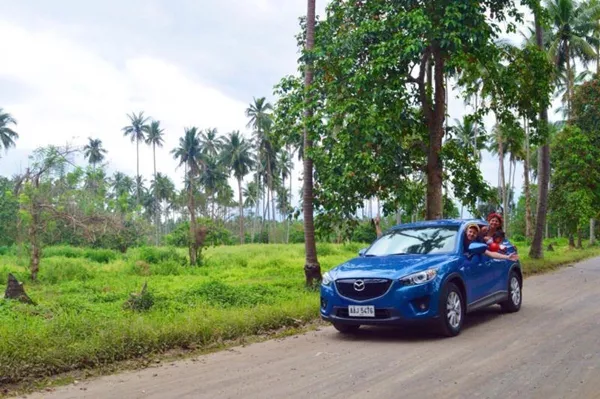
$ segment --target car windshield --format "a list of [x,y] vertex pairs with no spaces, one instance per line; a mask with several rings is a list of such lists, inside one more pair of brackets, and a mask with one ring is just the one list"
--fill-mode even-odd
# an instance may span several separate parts
[[392,230],[382,236],[365,252],[364,256],[381,256],[411,254],[431,254],[452,252],[454,250],[459,226],[429,226],[425,227],[409,228]]

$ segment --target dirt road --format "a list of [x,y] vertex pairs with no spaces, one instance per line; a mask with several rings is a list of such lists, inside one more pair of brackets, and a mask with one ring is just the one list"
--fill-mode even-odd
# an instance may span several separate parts
[[106,377],[61,388],[51,393],[33,394],[30,399],[105,398],[344,398],[578,398],[600,398],[600,257],[551,274],[529,278],[525,280],[523,305],[520,313],[504,315],[497,306],[472,314],[462,333],[457,338],[441,339],[423,329],[407,331],[401,329],[365,328],[353,337],[344,337],[330,327],[295,337],[261,343],[149,369]]

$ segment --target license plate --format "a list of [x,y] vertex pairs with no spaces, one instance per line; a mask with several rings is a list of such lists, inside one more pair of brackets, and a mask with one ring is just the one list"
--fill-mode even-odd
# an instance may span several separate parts
[[354,317],[375,317],[375,307],[373,306],[365,306],[352,305],[348,306],[349,316]]

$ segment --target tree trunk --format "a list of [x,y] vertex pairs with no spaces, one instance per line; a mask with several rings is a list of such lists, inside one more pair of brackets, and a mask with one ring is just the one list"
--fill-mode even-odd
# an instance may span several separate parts
[[[443,200],[442,195],[443,173],[443,167],[440,155],[444,133],[445,98],[446,96],[444,84],[444,60],[436,43],[433,48],[435,90],[434,105],[433,109],[429,108],[426,118],[428,122],[429,138],[429,146],[427,160],[427,192],[426,199],[427,203],[426,214],[426,220],[441,219],[443,214]],[[428,108],[428,102],[425,96],[421,95],[423,105]]]
[[[287,222],[286,244],[289,244],[290,227],[291,223],[291,218],[289,214],[286,214]],[[290,185],[290,189],[289,203],[288,205],[290,210],[291,208],[291,202],[293,197],[292,190],[292,175],[290,170],[290,177],[289,175]]]
[[137,206],[139,206],[140,202],[140,192],[139,188],[140,183],[139,174],[139,141],[136,137],[136,144],[137,162],[137,166],[136,191],[136,196]]
[[590,219],[590,245],[594,245],[595,243],[595,219],[591,218],[593,219]]
[[196,233],[197,229],[196,224],[196,217],[194,195],[192,169],[192,165],[190,165],[188,175],[189,182],[188,199],[188,207],[190,215],[190,239],[189,248],[190,264],[193,266],[197,265],[197,250]]
[[[538,195],[535,232],[529,254],[530,258],[538,259],[543,257],[543,236],[547,210],[550,172],[550,150],[547,138],[543,145],[539,148],[538,163]],[[540,22],[538,13],[536,11],[535,16],[536,40],[538,48],[543,49],[543,29]],[[542,109],[540,113],[540,120],[543,129],[548,129],[548,118],[547,109]]]
[[160,217],[159,208],[156,204],[158,204],[157,187],[156,176],[157,178],[156,167],[156,166],[155,143],[152,144],[153,149],[153,153],[154,173],[154,198],[156,209],[155,210],[155,216],[156,238],[156,246],[160,245],[159,244],[159,237]]
[[4,299],[14,299],[24,303],[29,304],[35,305],[35,302],[32,301],[26,293],[23,287],[23,283],[18,282],[18,280],[14,277],[12,273],[9,273],[8,276],[7,287],[5,291]]
[[582,249],[582,233],[581,228],[578,228],[577,231],[577,244],[576,248],[581,249]]
[[530,159],[529,134],[529,128],[527,120],[525,120],[525,138],[526,152],[524,162],[524,179],[526,215],[525,222],[525,233],[527,240],[532,240],[532,223],[531,202],[530,183],[529,179]]
[[499,168],[500,177],[501,193],[501,197],[503,210],[503,214],[504,224],[506,224],[507,218],[508,207],[507,202],[508,197],[506,183],[504,165],[504,137],[498,137],[497,142],[498,140],[498,146]]
[[[309,152],[313,144],[307,126],[310,124],[304,123],[304,148],[303,171],[303,209],[305,244],[305,262],[304,269],[307,286],[313,286],[315,282],[320,282],[322,278],[320,265],[317,256],[313,215],[313,162]],[[315,0],[307,0],[307,35],[306,50],[311,51],[314,46],[315,12]],[[312,67],[312,61],[308,60],[305,66],[305,87],[308,91],[312,83],[313,74]],[[305,123],[311,118],[313,114],[310,103],[310,98],[307,98],[305,105]]]
[[244,245],[244,224],[243,207],[242,186],[242,179],[238,178],[239,201],[240,221],[239,225],[240,229],[240,244]]
[[570,248],[574,248],[575,246],[574,236],[573,233],[569,233],[569,237],[568,235],[569,241],[569,246]]

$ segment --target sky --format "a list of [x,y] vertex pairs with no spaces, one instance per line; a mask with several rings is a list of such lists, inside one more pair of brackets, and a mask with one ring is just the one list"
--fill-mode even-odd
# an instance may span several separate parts
[[[122,135],[121,128],[128,124],[127,114],[140,111],[161,122],[166,134],[164,148],[157,150],[157,170],[167,174],[181,187],[183,168],[179,168],[169,152],[176,146],[185,127],[216,128],[222,135],[236,129],[250,137],[244,112],[253,97],[264,97],[274,102],[273,87],[283,76],[296,73],[298,56],[295,36],[298,31],[298,20],[306,11],[306,0],[129,0],[122,2],[115,0],[24,0],[20,1],[0,0],[0,55],[0,107],[17,119],[18,147],[0,155],[0,175],[9,176],[26,168],[29,154],[37,147],[52,144],[84,145],[89,137],[100,138],[107,151],[108,173],[119,170],[134,176],[136,172],[135,144]],[[140,172],[149,183],[153,172],[152,151],[147,145],[140,145]],[[498,160],[486,153],[481,168],[485,179],[495,186],[497,181]],[[454,93],[450,100],[450,120],[459,119],[470,109]],[[301,165],[297,164],[293,174],[293,204],[297,202]],[[515,180],[517,193],[521,190],[523,168],[519,166]],[[317,0],[317,14],[324,15],[325,2]],[[488,128],[494,119],[487,117]],[[238,185],[232,184],[237,196]]]

